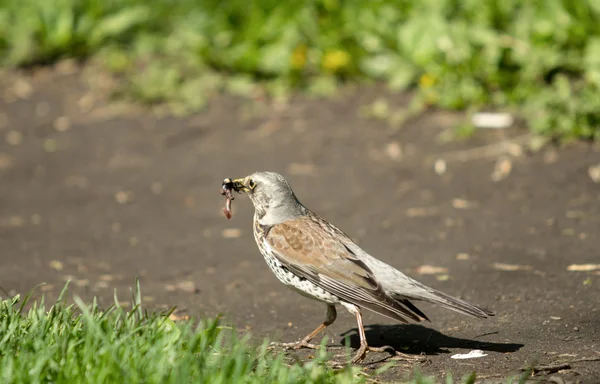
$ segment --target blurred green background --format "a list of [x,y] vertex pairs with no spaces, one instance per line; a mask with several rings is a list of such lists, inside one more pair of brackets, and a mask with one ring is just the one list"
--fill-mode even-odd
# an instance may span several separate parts
[[473,112],[484,109],[509,111],[524,119],[528,128],[538,133],[562,139],[600,137],[600,0],[376,0],[366,1],[320,0],[316,1],[166,0],[0,0],[0,65],[9,68],[49,64],[64,58],[86,59],[122,79],[118,95],[147,103],[166,103],[183,113],[201,109],[216,91],[250,96],[262,91],[274,97],[285,97],[297,89],[319,96],[333,94],[341,84],[382,81],[393,91],[415,91],[415,111],[432,106]]

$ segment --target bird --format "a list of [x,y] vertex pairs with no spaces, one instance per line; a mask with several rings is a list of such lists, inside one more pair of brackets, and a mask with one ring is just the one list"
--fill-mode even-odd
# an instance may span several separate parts
[[355,363],[361,362],[369,351],[383,352],[382,348],[373,348],[368,345],[363,323],[362,310],[366,309],[402,323],[431,321],[413,302],[428,302],[476,318],[494,316],[493,312],[431,288],[409,277],[392,266],[370,255],[341,230],[304,206],[297,198],[288,181],[281,175],[275,172],[261,171],[242,178],[235,179],[227,178],[222,185],[248,196],[254,207],[253,232],[256,243],[267,264],[275,275],[282,283],[306,297],[325,303],[326,307],[325,321],[298,342],[282,344],[287,347],[298,349],[303,347],[317,348],[309,342],[337,319],[336,306],[340,305],[356,317],[360,346],[351,361]]

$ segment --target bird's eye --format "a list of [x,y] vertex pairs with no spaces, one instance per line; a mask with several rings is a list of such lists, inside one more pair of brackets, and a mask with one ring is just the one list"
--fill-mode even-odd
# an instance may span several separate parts
[[254,180],[250,179],[248,182],[248,185],[250,189],[254,189],[256,186],[256,184]]

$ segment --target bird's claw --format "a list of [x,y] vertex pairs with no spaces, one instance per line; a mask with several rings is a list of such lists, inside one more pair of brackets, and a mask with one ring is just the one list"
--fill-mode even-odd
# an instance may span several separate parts
[[284,343],[274,342],[270,343],[271,346],[276,347],[281,347],[286,349],[297,350],[302,348],[313,349],[319,349],[321,345],[313,344],[309,343],[309,342],[304,340],[300,340],[300,341],[288,343]]
[[417,355],[410,355],[402,353],[397,350],[391,346],[373,347],[366,345],[361,345],[351,362],[356,364],[362,362],[366,356],[367,352],[388,353],[392,354],[391,360],[398,360],[414,362],[419,362],[425,360],[425,358],[421,356]]

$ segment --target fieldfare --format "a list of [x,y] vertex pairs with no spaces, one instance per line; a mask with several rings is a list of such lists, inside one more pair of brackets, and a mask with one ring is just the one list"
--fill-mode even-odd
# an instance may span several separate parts
[[368,350],[381,350],[368,346],[363,325],[361,310],[363,308],[401,322],[429,320],[425,314],[414,305],[411,301],[424,301],[477,318],[493,316],[492,312],[428,287],[416,281],[389,265],[368,254],[339,229],[302,205],[295,195],[288,182],[279,174],[272,172],[258,172],[240,179],[225,179],[221,193],[227,196],[226,216],[231,217],[230,203],[233,198],[233,191],[247,193],[255,208],[253,228],[255,240],[269,267],[281,282],[305,296],[323,302],[327,305],[326,317],[322,324],[298,342],[285,345],[296,348],[305,347],[315,348],[309,342],[336,319],[336,305],[340,304],[356,317],[360,341],[360,347],[352,361],[357,362],[363,360]]

